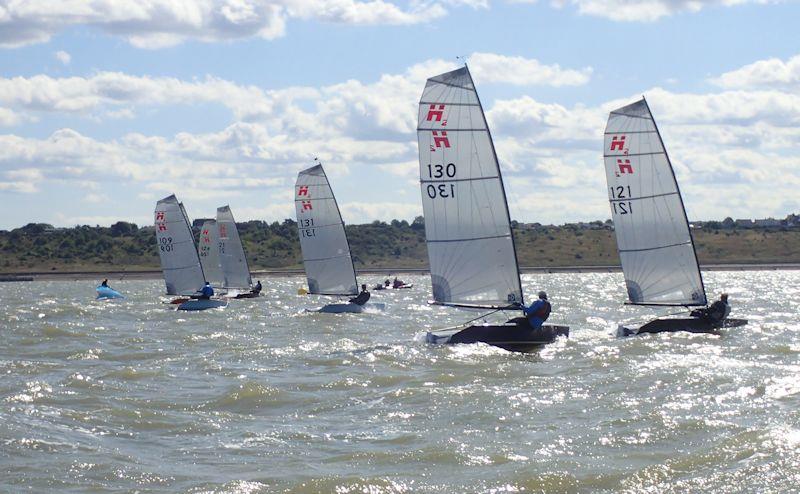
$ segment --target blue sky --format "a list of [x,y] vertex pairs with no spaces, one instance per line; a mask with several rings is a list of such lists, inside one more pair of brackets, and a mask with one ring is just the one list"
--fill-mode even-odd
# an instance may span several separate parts
[[800,2],[633,0],[583,0],[541,1],[441,0],[397,2],[386,0],[204,0],[195,2],[111,0],[60,2],[0,0],[0,198],[9,205],[0,212],[0,228],[14,228],[33,221],[62,225],[111,223],[120,219],[150,225],[155,200],[175,192],[193,217],[211,216],[219,205],[230,204],[238,219],[280,220],[293,216],[292,187],[297,172],[318,156],[324,161],[347,223],[413,217],[421,213],[415,131],[416,106],[425,78],[456,67],[455,56],[468,56],[497,146],[514,220],[553,223],[609,218],[602,158],[602,133],[608,111],[646,94],[662,132],[692,219],[781,216],[800,211],[800,91],[800,38],[796,34]]

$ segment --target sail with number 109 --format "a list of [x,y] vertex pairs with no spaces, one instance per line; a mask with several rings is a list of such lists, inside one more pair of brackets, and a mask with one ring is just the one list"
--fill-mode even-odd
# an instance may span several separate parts
[[194,294],[203,287],[205,280],[203,271],[188,218],[182,203],[178,202],[174,194],[158,201],[155,209],[154,216],[156,237],[164,279],[168,295],[187,295]]
[[418,135],[421,191],[434,301],[440,304],[461,306],[518,308],[524,303],[505,193],[497,157],[481,104],[468,68],[464,67],[428,79],[419,104]]

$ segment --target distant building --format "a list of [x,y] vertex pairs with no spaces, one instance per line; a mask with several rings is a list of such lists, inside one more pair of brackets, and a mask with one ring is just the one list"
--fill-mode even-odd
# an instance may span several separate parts
[[782,221],[772,218],[767,218],[765,219],[757,219],[753,222],[755,227],[762,228],[778,227],[782,226]]
[[753,220],[749,219],[736,219],[733,225],[737,228],[742,228],[746,229],[753,228],[755,224],[754,224]]

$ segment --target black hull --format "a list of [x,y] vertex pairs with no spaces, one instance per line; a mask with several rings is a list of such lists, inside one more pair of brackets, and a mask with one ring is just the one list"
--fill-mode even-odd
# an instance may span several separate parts
[[737,327],[746,325],[748,321],[743,319],[727,319],[721,324],[713,324],[700,318],[665,318],[651,321],[637,328],[620,327],[620,336],[628,336],[649,333],[677,332],[681,331],[694,333],[719,334],[720,329]]
[[470,326],[448,335],[438,335],[432,332],[427,334],[427,342],[435,344],[461,344],[484,343],[502,348],[509,351],[522,352],[529,352],[547,344],[554,342],[558,336],[569,337],[569,326],[544,325],[537,330],[526,324],[507,323],[498,325],[482,325]]
[[256,298],[260,296],[260,295],[261,294],[257,293],[247,292],[249,293],[242,293],[238,294],[234,297],[232,298],[237,299],[245,299]]

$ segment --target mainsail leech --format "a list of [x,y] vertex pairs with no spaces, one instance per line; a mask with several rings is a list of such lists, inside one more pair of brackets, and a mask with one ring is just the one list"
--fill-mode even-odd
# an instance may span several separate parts
[[604,138],[604,157],[611,209],[617,239],[617,243],[630,303],[648,305],[701,306],[707,303],[703,282],[685,209],[674,172],[659,132],[646,101],[642,100],[610,112]]
[[464,67],[428,79],[419,104],[418,133],[421,191],[434,299],[436,303],[459,306],[492,308],[505,307],[518,308],[524,302],[505,192],[498,162],[488,125],[469,70]]
[[356,275],[342,218],[335,198],[322,165],[317,165],[299,172],[295,188],[295,201],[300,242],[309,289],[309,293],[325,295],[354,295],[358,293]]

